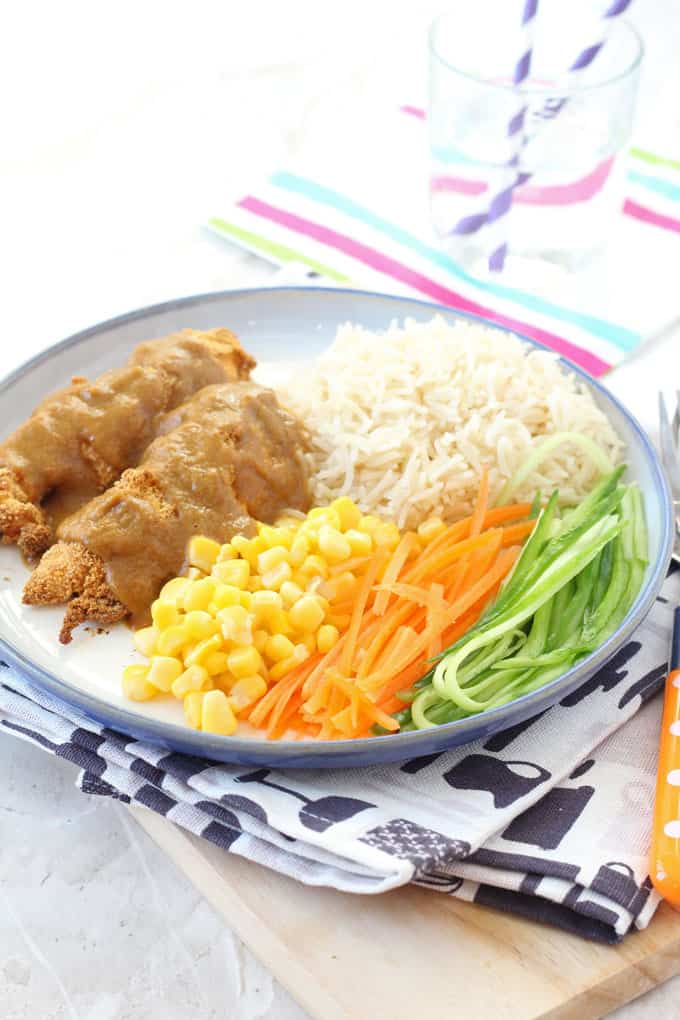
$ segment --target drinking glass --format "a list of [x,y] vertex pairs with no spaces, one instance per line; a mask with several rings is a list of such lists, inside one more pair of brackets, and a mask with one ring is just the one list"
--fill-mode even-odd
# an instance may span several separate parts
[[[513,257],[548,260],[570,270],[582,267],[604,250],[613,220],[622,205],[626,150],[630,140],[643,46],[637,31],[622,18],[598,19],[593,3],[541,1],[532,40],[521,30],[523,0],[450,0],[448,11],[434,22],[430,30],[429,123],[430,151],[430,203],[433,228],[451,255],[468,268],[481,273],[491,252],[507,242],[509,264]],[[485,220],[491,200],[515,182],[510,209],[491,223]],[[608,38],[590,66],[579,72],[567,71],[579,54],[602,38],[605,24]],[[529,43],[532,53],[530,73],[521,88],[513,87],[513,71]],[[513,136],[509,127],[520,110],[524,111],[522,132]],[[480,229],[467,229],[481,220]]]

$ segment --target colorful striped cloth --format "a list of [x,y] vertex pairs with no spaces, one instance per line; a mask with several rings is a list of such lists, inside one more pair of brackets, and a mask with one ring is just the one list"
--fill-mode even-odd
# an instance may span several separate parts
[[[327,144],[305,157],[303,166],[279,170],[224,212],[208,221],[211,230],[279,265],[297,262],[330,281],[377,290],[414,294],[480,316],[536,339],[599,377],[677,315],[673,267],[680,256],[680,160],[659,156],[637,146],[629,149],[625,201],[605,263],[549,290],[523,291],[498,279],[477,279],[445,253],[431,232],[428,204],[427,137],[423,109],[406,105],[380,114],[380,131],[358,133],[356,141],[339,131],[341,150],[332,152]],[[585,201],[606,168],[599,167],[580,182],[560,187],[559,203]],[[517,199],[534,203],[544,201],[529,185]]]

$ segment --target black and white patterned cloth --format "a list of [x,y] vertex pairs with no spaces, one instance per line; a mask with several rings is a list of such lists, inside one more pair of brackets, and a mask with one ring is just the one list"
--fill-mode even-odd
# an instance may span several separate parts
[[80,769],[78,783],[83,791],[141,804],[217,845],[306,883],[357,893],[379,893],[409,882],[547,922],[600,941],[614,942],[649,923],[658,902],[649,880],[647,862],[661,705],[657,695],[665,678],[672,609],[680,598],[680,571],[670,575],[650,616],[624,648],[594,678],[545,713],[482,742],[399,765],[334,771],[272,770],[229,766],[159,749],[103,727],[33,686],[8,665],[0,673],[0,728],[73,762]]

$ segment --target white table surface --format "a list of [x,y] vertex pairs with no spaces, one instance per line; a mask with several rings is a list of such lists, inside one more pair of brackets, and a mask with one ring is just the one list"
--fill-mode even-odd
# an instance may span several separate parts
[[[66,334],[115,314],[178,295],[270,280],[272,269],[203,232],[199,224],[283,156],[301,152],[328,104],[340,102],[359,111],[364,90],[408,99],[421,90],[425,25],[442,4],[347,0],[342,4],[263,0],[195,4],[121,2],[108,6],[71,2],[49,5],[27,0],[5,21],[0,80],[5,107],[0,145],[0,210],[4,281],[0,346],[0,374]],[[0,1009],[1,1020],[304,1020],[305,1014],[240,943],[118,803],[84,796],[73,787],[73,767],[4,735],[0,741]],[[663,106],[663,71],[676,56],[678,32],[669,33],[664,0],[639,0],[634,17],[646,36],[648,55],[640,106],[649,118],[678,118],[677,108]],[[649,426],[654,424],[656,389],[678,359],[679,333],[626,364],[611,384]],[[619,1020],[670,1020],[678,1015],[679,978],[612,1015]]]

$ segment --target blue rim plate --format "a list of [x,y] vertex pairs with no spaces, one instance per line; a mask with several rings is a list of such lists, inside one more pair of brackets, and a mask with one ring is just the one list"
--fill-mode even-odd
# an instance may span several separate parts
[[[133,642],[123,626],[108,636],[85,635],[65,652],[56,641],[57,610],[21,607],[17,594],[26,572],[15,549],[0,550],[0,574],[14,581],[0,592],[0,649],[6,660],[43,688],[99,723],[173,750],[219,761],[267,766],[318,768],[360,766],[418,757],[483,738],[540,713],[586,681],[621,648],[652,607],[662,585],[671,556],[673,533],[672,505],[668,486],[651,442],[636,420],[607,389],[567,360],[562,363],[589,386],[596,400],[626,443],[630,475],[638,481],[644,496],[650,531],[650,561],[642,589],[622,624],[599,649],[547,686],[491,711],[428,730],[353,741],[268,741],[246,736],[222,737],[198,733],[186,727],[158,701],[133,706],[120,698],[117,677]],[[269,363],[310,360],[330,343],[339,324],[352,320],[373,329],[385,328],[391,320],[412,317],[423,321],[438,312],[448,320],[471,319],[485,325],[494,324],[425,301],[353,290],[295,287],[227,291],[189,297],[149,307],[99,324],[62,341],[26,363],[0,383],[5,435],[12,430],[44,395],[76,374],[93,375],[122,361],[137,342],[188,326],[199,328],[224,325],[234,330],[258,360]],[[519,337],[534,348],[541,344]]]

